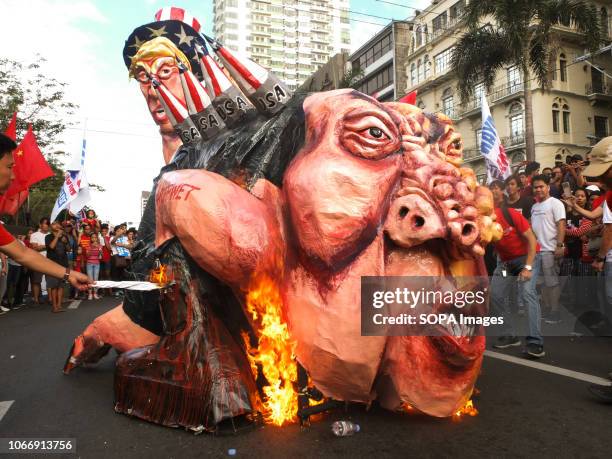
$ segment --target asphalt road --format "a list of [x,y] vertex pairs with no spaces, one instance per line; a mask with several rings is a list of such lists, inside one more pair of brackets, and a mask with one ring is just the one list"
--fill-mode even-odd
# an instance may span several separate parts
[[[78,457],[152,458],[229,457],[228,449],[236,449],[236,456],[269,458],[338,457],[609,457],[612,449],[612,405],[601,404],[593,400],[586,391],[588,382],[487,356],[477,385],[481,392],[475,404],[480,412],[479,416],[463,418],[457,422],[418,415],[390,413],[375,406],[369,411],[358,405],[334,411],[305,429],[295,425],[279,428],[266,426],[228,436],[194,435],[185,431],[162,427],[115,413],[113,409],[113,387],[114,351],[94,368],[78,369],[68,376],[63,375],[61,370],[73,338],[95,317],[118,303],[113,298],[94,302],[84,300],[77,308],[62,314],[50,314],[48,307],[28,307],[0,316],[0,403],[14,401],[3,416],[0,408],[0,438],[15,437],[76,438]],[[541,360],[546,364],[602,378],[612,369],[612,338],[548,338],[546,344],[547,357]],[[352,437],[337,438],[332,435],[329,425],[337,419],[349,419],[360,423],[361,431]],[[503,354],[520,357],[520,350],[514,349]]]

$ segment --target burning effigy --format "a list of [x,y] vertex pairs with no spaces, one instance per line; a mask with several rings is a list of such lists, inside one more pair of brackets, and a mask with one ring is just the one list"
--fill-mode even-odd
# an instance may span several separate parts
[[[115,377],[115,411],[165,425],[212,431],[224,423],[258,419],[278,425],[298,420],[298,382],[300,371],[308,389],[328,400],[380,404],[389,410],[413,409],[439,418],[474,412],[469,402],[482,361],[485,339],[481,334],[448,331],[442,336],[362,336],[360,324],[360,284],[362,276],[437,276],[451,280],[461,276],[487,276],[482,257],[485,245],[500,236],[501,228],[495,223],[491,193],[478,185],[471,169],[461,167],[463,141],[445,115],[427,113],[414,105],[398,102],[382,103],[351,88],[310,94],[294,93],[266,69],[199,33],[199,24],[174,7],[170,13],[161,9],[153,23],[139,27],[129,36],[123,54],[130,73],[140,84],[152,115],[165,135],[175,134],[177,147],[158,176],[140,228],[138,244],[133,253],[132,281],[155,282],[159,289],[126,290],[123,304],[96,319],[75,341],[63,371],[97,361],[112,347],[119,351]],[[470,314],[485,315],[486,305]]]

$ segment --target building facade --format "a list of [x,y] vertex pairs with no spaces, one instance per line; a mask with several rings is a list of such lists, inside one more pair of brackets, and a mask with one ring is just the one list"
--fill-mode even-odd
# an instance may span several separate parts
[[240,52],[273,72],[287,84],[291,89],[295,89],[335,54],[350,51],[349,0],[213,0],[214,21],[213,28],[215,37],[230,49]]
[[407,85],[405,69],[410,49],[410,44],[412,36],[412,23],[408,21],[393,21],[384,28],[349,57],[353,70],[361,72],[353,87],[361,92],[375,97],[381,101],[397,100],[405,94]]
[[[426,111],[444,113],[450,117],[463,137],[464,147],[464,163],[475,170],[480,179],[484,179],[486,172],[484,160],[480,152],[481,124],[481,94],[485,92],[497,131],[511,161],[515,164],[525,159],[525,133],[523,76],[516,66],[507,66],[498,72],[493,86],[487,90],[482,83],[474,86],[474,96],[468,101],[461,101],[457,88],[457,79],[450,66],[455,44],[465,29],[460,18],[466,4],[465,0],[441,0],[433,3],[415,16],[413,34],[406,66],[406,92],[418,90],[417,104]],[[555,56],[550,88],[544,90],[530,74],[532,92],[536,159],[544,167],[554,165],[555,154],[585,154],[594,142],[610,134],[610,121],[612,117],[612,81],[599,71],[584,62],[575,61],[586,52],[581,44],[582,36],[572,27],[560,26],[553,30],[559,41]],[[612,11],[612,1],[594,2],[599,14],[604,34],[609,41],[611,26],[609,15]],[[608,72],[612,71],[612,56],[608,53],[593,58],[593,62]]]
[[333,90],[343,87],[346,82],[344,81],[350,69],[349,57],[349,53],[338,53],[330,58],[328,62],[320,68],[305,81],[302,84],[297,91],[310,92],[317,92]]

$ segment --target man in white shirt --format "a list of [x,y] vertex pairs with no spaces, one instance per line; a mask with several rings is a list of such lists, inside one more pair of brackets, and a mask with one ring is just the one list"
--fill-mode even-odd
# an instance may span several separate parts
[[[49,219],[45,217],[40,219],[38,231],[34,232],[30,237],[30,244],[32,249],[39,252],[42,256],[46,256],[45,238],[49,231]],[[32,271],[30,280],[31,284],[33,300],[35,304],[40,304],[41,286],[43,278],[43,274],[40,272]]]
[[542,304],[550,311],[550,315],[546,321],[550,323],[557,323],[561,320],[559,308],[560,295],[561,291],[559,277],[560,260],[564,255],[565,247],[564,242],[566,226],[566,216],[564,203],[550,195],[549,177],[545,175],[536,175],[532,181],[534,196],[537,202],[533,205],[531,213],[531,226],[541,247],[542,269],[544,280],[544,286],[542,290]]

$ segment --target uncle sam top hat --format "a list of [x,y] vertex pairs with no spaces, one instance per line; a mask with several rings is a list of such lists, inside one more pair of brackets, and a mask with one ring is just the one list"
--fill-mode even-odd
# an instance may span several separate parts
[[198,79],[202,80],[203,77],[195,49],[195,44],[202,45],[205,43],[200,34],[201,25],[198,20],[181,8],[171,7],[166,7],[159,10],[155,15],[155,21],[138,27],[133,31],[127,39],[123,51],[123,56],[126,67],[130,69],[134,57],[143,43],[158,37],[163,37],[169,39],[188,59],[191,66],[191,71],[195,74]]

